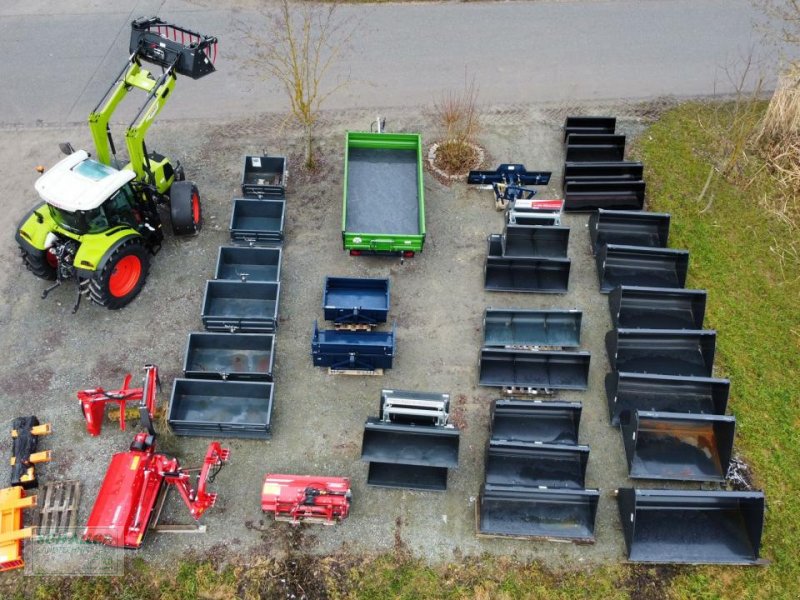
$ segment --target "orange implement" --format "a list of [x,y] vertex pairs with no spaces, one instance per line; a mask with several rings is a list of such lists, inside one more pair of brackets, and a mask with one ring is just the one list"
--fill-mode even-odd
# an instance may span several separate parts
[[32,537],[33,528],[22,528],[23,518],[22,510],[36,505],[37,496],[26,496],[23,487],[16,486],[0,490],[0,571],[24,567],[22,556],[22,540]]

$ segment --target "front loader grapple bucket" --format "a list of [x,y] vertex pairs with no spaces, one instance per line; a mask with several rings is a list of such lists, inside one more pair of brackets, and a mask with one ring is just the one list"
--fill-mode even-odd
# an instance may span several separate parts
[[569,227],[551,226],[532,226],[508,224],[502,237],[502,255],[510,257],[531,257],[566,258],[569,239]]
[[607,293],[621,285],[649,287],[684,288],[688,268],[689,253],[685,250],[607,244],[599,249],[596,256],[596,263],[601,293]]
[[517,258],[497,256],[487,256],[485,267],[485,290],[490,291],[501,291],[535,293],[566,293],[568,289],[569,276],[571,261],[565,258]]
[[582,405],[578,402],[554,402],[502,399],[492,401],[491,416],[491,440],[502,440],[520,442],[540,442],[551,444],[577,445],[578,434]]
[[763,492],[697,491],[620,488],[617,498],[629,561],[635,562],[702,564],[757,564],[763,527],[765,501]]
[[211,36],[207,36],[167,22],[157,17],[135,19],[131,24],[131,34],[129,48],[131,54],[136,53],[139,58],[167,69],[174,64],[175,72],[193,79],[198,79],[215,71],[214,63],[217,53],[217,39]]
[[189,334],[183,369],[185,377],[194,379],[255,380],[272,381],[275,349],[275,334],[196,333]]
[[670,223],[670,214],[635,211],[613,211],[601,209],[589,216],[589,230],[593,254],[596,254],[602,245],[607,244],[662,248],[667,246]]
[[636,210],[643,210],[646,186],[644,181],[625,180],[619,181],[608,181],[604,180],[596,181],[584,180],[580,181],[568,181],[564,187],[564,212],[590,212],[598,209],[635,211]]
[[628,286],[620,286],[609,293],[609,309],[614,327],[634,329],[638,328],[661,329],[687,329],[700,330],[703,326],[706,303],[706,291],[669,288],[655,288]]
[[482,348],[479,369],[479,384],[483,386],[496,387],[516,387],[540,390],[586,390],[588,385],[590,353],[583,351],[573,352],[512,350],[489,348]]
[[618,426],[623,415],[637,411],[654,411],[716,415],[724,415],[726,411],[730,384],[727,379],[654,375],[620,372],[608,373],[605,379],[605,385],[611,425]]
[[459,431],[452,427],[418,426],[385,421],[370,417],[365,424],[362,445],[361,459],[369,463],[367,485],[437,491],[445,491],[447,484],[447,469],[456,467],[458,463]]
[[562,190],[570,182],[579,182],[626,181],[643,181],[643,164],[639,162],[624,161],[602,162],[565,162],[562,184]]
[[564,131],[564,140],[565,142],[570,134],[614,134],[616,125],[616,117],[580,116],[567,116],[563,127]]
[[566,540],[578,543],[594,543],[595,520],[599,498],[599,490],[567,490],[532,488],[486,484],[482,487],[477,508],[477,534],[484,536],[506,536],[527,539],[540,539],[560,541]]
[[715,349],[716,332],[712,330],[667,330],[645,329],[615,329],[606,334],[606,346],[612,370],[628,372],[683,376],[710,377],[713,369]]
[[586,471],[590,449],[586,446],[491,440],[486,451],[485,470],[485,482],[492,485],[557,488],[562,489],[584,489]]
[[259,282],[275,282],[280,281],[280,274],[282,258],[282,248],[253,248],[220,246],[215,274],[215,280],[229,280]]
[[487,308],[484,315],[484,347],[536,347],[540,346],[557,347],[578,347],[580,343],[582,312],[577,310],[540,310],[518,309],[497,309]]
[[732,455],[735,424],[735,416],[699,415],[680,413],[634,411],[622,419],[621,429],[629,470],[629,477],[633,478],[687,481],[724,481]]
[[387,322],[390,305],[390,282],[388,278],[366,278],[332,277],[325,278],[323,297],[324,319],[340,324],[363,324],[374,325]]
[[571,133],[566,137],[566,153],[565,162],[586,162],[623,161],[626,139],[625,135],[609,134],[599,134],[591,133],[587,134]]

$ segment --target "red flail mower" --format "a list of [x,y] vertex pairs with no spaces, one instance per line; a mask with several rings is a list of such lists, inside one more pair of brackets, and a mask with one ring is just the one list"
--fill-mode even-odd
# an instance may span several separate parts
[[88,433],[92,436],[100,435],[106,405],[110,403],[116,403],[120,410],[120,427],[124,432],[126,428],[126,408],[128,403],[138,403],[141,412],[145,409],[151,418],[155,415],[156,394],[160,384],[157,365],[145,365],[143,384],[141,388],[129,388],[133,376],[129,373],[125,376],[122,388],[117,390],[107,391],[100,387],[78,391],[77,395],[86,423]]
[[92,510],[82,537],[84,541],[100,543],[116,547],[139,548],[149,527],[155,524],[164,496],[171,485],[175,487],[195,520],[199,519],[206,510],[214,506],[218,494],[205,491],[207,483],[212,482],[217,473],[228,460],[230,452],[215,441],[210,443],[194,488],[192,488],[190,471],[181,467],[177,459],[156,453],[154,434],[142,432],[136,435],[129,451],[114,454]]
[[261,505],[263,511],[273,513],[275,520],[289,521],[295,525],[302,521],[314,522],[331,525],[348,517],[352,495],[348,478],[273,474],[267,474],[262,488]]

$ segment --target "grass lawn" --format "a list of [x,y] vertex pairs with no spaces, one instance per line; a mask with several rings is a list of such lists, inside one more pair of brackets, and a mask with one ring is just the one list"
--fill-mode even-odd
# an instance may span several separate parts
[[732,379],[731,412],[737,416],[737,449],[752,468],[757,487],[766,489],[768,508],[761,555],[772,562],[768,567],[648,567],[623,565],[591,568],[564,564],[564,572],[551,572],[535,564],[521,564],[510,558],[469,558],[432,568],[411,557],[402,547],[387,556],[311,558],[298,553],[281,562],[264,560],[246,567],[232,565],[220,569],[208,562],[185,561],[173,568],[147,566],[141,560],[131,559],[125,579],[108,578],[48,580],[22,578],[19,573],[0,578],[0,598],[99,598],[132,599],[251,598],[368,599],[450,599],[505,600],[515,598],[772,598],[800,598],[800,562],[795,557],[800,547],[800,332],[800,267],[796,251],[800,246],[799,233],[770,213],[759,200],[775,195],[774,183],[755,158],[738,174],[737,181],[750,181],[744,190],[715,175],[702,198],[698,198],[707,181],[710,165],[720,161],[730,123],[730,106],[688,103],[669,111],[638,140],[632,154],[645,163],[650,210],[672,213],[671,246],[691,250],[688,287],[708,289],[707,327],[718,329],[716,375]]

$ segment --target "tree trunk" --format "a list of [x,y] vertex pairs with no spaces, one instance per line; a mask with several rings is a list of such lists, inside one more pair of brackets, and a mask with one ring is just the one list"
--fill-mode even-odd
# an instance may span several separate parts
[[305,128],[305,164],[306,168],[310,170],[314,170],[316,166],[313,149],[312,127],[307,125]]

